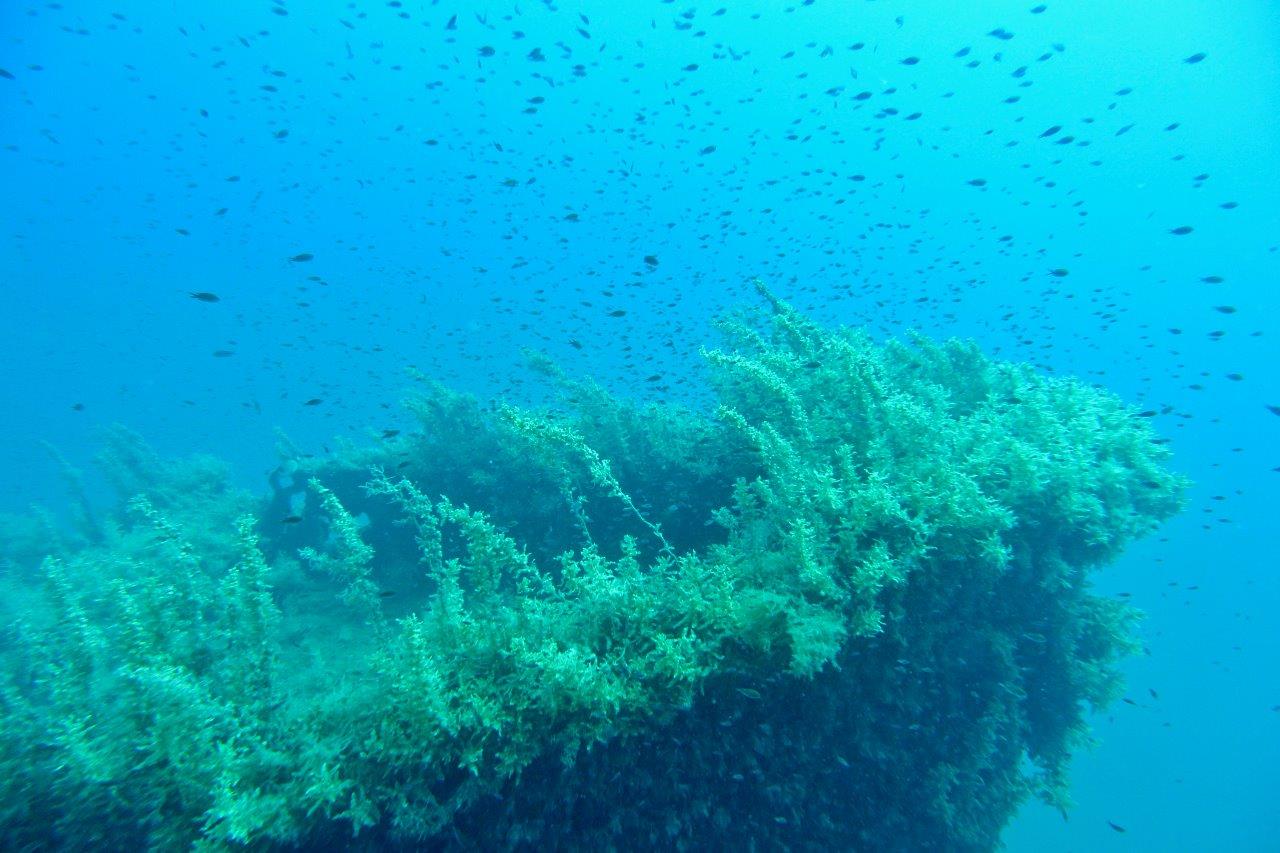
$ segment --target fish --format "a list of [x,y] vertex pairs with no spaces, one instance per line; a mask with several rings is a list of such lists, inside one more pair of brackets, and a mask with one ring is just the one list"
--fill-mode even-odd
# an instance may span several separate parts
[[1178,236],[1183,236],[1191,233],[1195,230],[1192,226],[1184,225],[1170,229],[1169,233]]
[[281,519],[281,524],[296,524],[302,522],[303,518],[299,515],[290,515]]
[[1187,64],[1197,64],[1203,61],[1208,56],[1202,52],[1197,52],[1183,59],[1183,62]]
[[307,252],[303,252],[292,256],[289,260],[294,263],[307,262],[313,260],[315,254]]
[[317,406],[323,403],[323,400],[320,398],[311,398],[304,402],[303,406]]
[[1127,831],[1126,828],[1116,823],[1111,821],[1107,821],[1107,822],[1111,829],[1118,833],[1124,833]]
[[197,292],[190,292],[189,296],[195,300],[207,303],[216,303],[220,301],[220,297],[216,294],[212,292],[202,291]]

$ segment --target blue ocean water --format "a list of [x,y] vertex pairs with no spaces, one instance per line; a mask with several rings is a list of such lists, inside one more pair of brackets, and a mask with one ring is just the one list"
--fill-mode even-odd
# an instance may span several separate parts
[[699,365],[718,313],[755,300],[755,277],[820,323],[864,326],[877,340],[908,333],[974,338],[986,352],[1102,385],[1138,408],[1171,443],[1171,466],[1193,480],[1185,510],[1096,576],[1097,588],[1141,608],[1143,653],[1128,660],[1125,699],[1091,720],[1098,745],[1075,756],[1070,817],[1029,802],[1003,834],[1009,850],[1274,849],[1280,834],[1280,648],[1276,508],[1280,503],[1279,282],[1280,278],[1280,11],[1271,2],[836,2],[694,4],[670,2],[22,2],[0,8],[0,173],[3,177],[0,338],[0,512],[65,505],[68,494],[45,444],[87,470],[107,424],[125,423],[165,454],[210,453],[228,461],[242,486],[264,490],[280,434],[316,455],[408,426],[398,403],[414,371],[484,396],[536,403],[539,393],[524,366],[528,349],[637,398],[700,402]]

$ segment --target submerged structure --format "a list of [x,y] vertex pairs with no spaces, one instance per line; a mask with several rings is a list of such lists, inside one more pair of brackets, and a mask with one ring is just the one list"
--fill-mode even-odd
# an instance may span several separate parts
[[5,846],[185,846],[674,848],[991,849],[1017,806],[1031,794],[1065,805],[1067,762],[1084,734],[1084,715],[1117,695],[1116,660],[1133,649],[1133,609],[1090,592],[1089,575],[1178,509],[1184,487],[1147,425],[1107,392],[984,357],[973,344],[875,343],[856,330],[824,330],[766,293],[769,309],[724,321],[725,346],[705,354],[716,405],[704,411],[634,404],[543,365],[562,390],[560,404],[537,411],[489,405],[429,383],[409,403],[419,428],[327,459],[287,458],[264,499],[229,488],[226,470],[214,460],[161,461],[127,431],[115,433],[101,462],[123,500],[108,514],[80,505],[74,533],[39,518],[7,518],[2,550],[10,615],[4,647],[0,836]]

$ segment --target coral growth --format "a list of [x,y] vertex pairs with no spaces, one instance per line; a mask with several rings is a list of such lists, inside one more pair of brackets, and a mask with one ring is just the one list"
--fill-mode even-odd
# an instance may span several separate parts
[[859,331],[822,329],[763,291],[770,309],[725,320],[725,347],[705,353],[718,406],[712,412],[637,405],[555,372],[563,403],[541,411],[489,406],[431,384],[409,403],[420,429],[331,459],[289,458],[262,502],[228,488],[224,469],[209,461],[163,462],[128,432],[113,433],[102,465],[123,496],[116,511],[75,510],[94,529],[63,536],[36,572],[30,539],[50,521],[11,519],[10,599],[24,602],[4,647],[0,834],[6,846],[186,845],[388,843],[452,846],[764,846],[986,849],[1029,793],[1065,803],[1067,763],[1084,730],[1084,713],[1116,695],[1115,660],[1131,649],[1133,611],[1089,592],[1088,574],[1178,509],[1183,487],[1145,424],[1113,397],[1080,383],[985,359],[971,343],[875,344]]

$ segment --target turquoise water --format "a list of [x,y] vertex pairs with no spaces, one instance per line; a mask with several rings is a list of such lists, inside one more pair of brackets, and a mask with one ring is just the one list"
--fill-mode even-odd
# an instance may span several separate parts
[[546,394],[524,365],[531,349],[627,398],[702,406],[707,400],[700,348],[715,343],[714,316],[757,300],[753,278],[821,324],[861,326],[872,336],[972,337],[986,353],[1102,386],[1135,407],[1174,451],[1169,465],[1193,481],[1184,511],[1096,575],[1097,588],[1146,612],[1123,699],[1090,719],[1097,745],[1074,756],[1071,818],[1031,801],[1002,834],[1009,850],[1273,849],[1280,826],[1272,803],[1280,778],[1275,509],[1280,493],[1277,274],[1280,270],[1280,12],[1266,2],[834,2],[708,5],[630,1],[606,3],[7,3],[0,15],[0,168],[5,188],[0,263],[5,309],[0,315],[0,511],[18,514],[39,503],[61,518],[72,501],[45,443],[86,474],[89,500],[109,504],[111,492],[90,470],[108,424],[125,423],[166,457],[208,452],[229,462],[236,484],[265,494],[281,436],[319,458],[414,426],[399,404],[415,372],[482,397],[535,405]]

